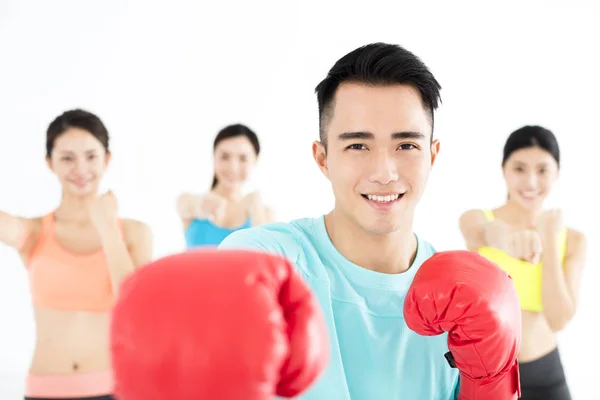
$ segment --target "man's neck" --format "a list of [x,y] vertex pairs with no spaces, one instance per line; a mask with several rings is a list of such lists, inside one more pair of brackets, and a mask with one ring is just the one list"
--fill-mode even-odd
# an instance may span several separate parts
[[412,231],[412,221],[407,221],[406,225],[394,232],[387,234],[376,234],[368,232],[362,229],[340,212],[334,210],[325,216],[325,226],[330,239],[338,251],[349,261],[364,268],[381,273],[394,274],[402,273],[408,270],[416,257],[417,247],[417,240]]

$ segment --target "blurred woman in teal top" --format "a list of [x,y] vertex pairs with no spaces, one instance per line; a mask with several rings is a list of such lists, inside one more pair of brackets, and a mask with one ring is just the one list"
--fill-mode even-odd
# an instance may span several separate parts
[[203,246],[217,246],[230,234],[238,230],[273,222],[273,212],[269,207],[265,206],[258,192],[254,192],[242,197],[242,187],[255,168],[260,151],[260,145],[257,135],[245,125],[235,124],[223,128],[214,139],[214,173],[212,185],[209,192],[201,195],[186,193],[180,195],[177,201],[178,213],[183,222],[186,247],[191,248]]

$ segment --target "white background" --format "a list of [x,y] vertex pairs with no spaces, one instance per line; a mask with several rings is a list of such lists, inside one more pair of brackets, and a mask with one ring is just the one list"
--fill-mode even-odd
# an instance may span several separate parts
[[[269,204],[273,206],[282,220],[322,214],[332,207],[332,194],[311,157],[311,143],[317,136],[317,107],[313,89],[339,57],[359,46],[374,41],[394,42],[409,48],[427,63],[442,85],[443,104],[436,118],[436,136],[442,140],[441,152],[419,211],[415,229],[441,250],[464,247],[457,225],[459,214],[470,207],[498,207],[506,197],[500,167],[503,143],[509,133],[524,124],[539,124],[554,130],[561,145],[563,165],[561,180],[550,203],[564,208],[569,226],[586,232],[590,245],[578,315],[560,336],[562,357],[575,400],[597,398],[600,350],[596,320],[599,296],[598,209],[597,181],[598,95],[600,88],[600,63],[597,59],[600,17],[591,3],[572,1],[501,2],[494,7],[489,2],[443,2],[386,1],[319,1],[319,7],[296,2],[190,1],[139,2],[123,1],[0,1],[0,210],[26,216],[42,215],[58,205],[59,186],[44,164],[45,128],[54,117],[69,108],[82,107],[98,114],[110,129],[114,158],[104,186],[116,191],[123,215],[146,221],[154,231],[157,257],[184,249],[182,232],[175,210],[175,199],[181,191],[203,192],[211,182],[211,143],[217,131],[226,124],[243,122],[258,132],[264,148],[256,180]],[[17,399],[33,349],[34,327],[25,272],[15,252],[0,245],[0,399]]]

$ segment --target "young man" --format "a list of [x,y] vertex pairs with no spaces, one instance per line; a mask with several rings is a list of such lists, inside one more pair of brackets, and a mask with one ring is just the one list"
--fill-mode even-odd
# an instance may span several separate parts
[[458,383],[458,371],[449,367],[443,356],[448,350],[447,335],[428,337],[420,336],[408,329],[403,318],[404,297],[419,266],[434,253],[434,247],[412,232],[415,209],[423,192],[440,147],[439,140],[433,140],[434,111],[438,106],[440,86],[431,72],[415,55],[396,45],[377,43],[356,49],[339,60],[316,89],[320,122],[320,140],[313,143],[313,155],[318,166],[331,183],[335,198],[334,210],[323,217],[269,225],[233,233],[221,244],[220,249],[253,248],[283,255],[294,263],[320,301],[326,316],[333,345],[329,369],[301,399],[412,399],[445,400],[452,399]]
[[319,107],[320,139],[313,144],[313,157],[324,175],[330,180],[335,197],[335,205],[332,211],[322,217],[296,220],[289,223],[277,223],[235,232],[222,242],[219,249],[255,249],[284,256],[294,264],[317,297],[325,315],[331,346],[330,363],[324,374],[300,398],[304,400],[338,400],[409,399],[448,400],[457,398],[459,384],[459,370],[451,368],[444,356],[448,351],[448,335],[422,336],[410,330],[403,315],[404,302],[414,277],[423,262],[436,253],[431,245],[413,232],[413,217],[439,150],[439,141],[433,139],[434,112],[438,105],[440,86],[430,71],[415,55],[396,45],[376,43],[356,49],[340,59],[316,89]]

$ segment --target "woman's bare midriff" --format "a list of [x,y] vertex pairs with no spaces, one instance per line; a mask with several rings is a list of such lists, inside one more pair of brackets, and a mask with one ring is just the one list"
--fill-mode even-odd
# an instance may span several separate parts
[[36,330],[36,347],[30,370],[31,374],[72,374],[103,371],[109,369],[110,360],[109,355],[109,312],[95,313],[83,311],[66,311],[35,308]]
[[525,311],[522,311],[522,342],[518,357],[518,362],[529,362],[538,359],[554,350],[557,346],[556,338],[554,333],[549,326],[543,314]]

